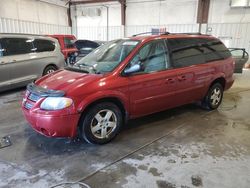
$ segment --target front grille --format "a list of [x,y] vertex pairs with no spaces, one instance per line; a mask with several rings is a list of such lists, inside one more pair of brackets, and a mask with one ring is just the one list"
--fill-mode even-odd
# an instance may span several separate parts
[[33,104],[26,102],[24,106],[26,109],[30,110],[33,106]]
[[28,100],[29,98],[30,100],[35,102],[39,100],[41,97],[40,96],[33,93],[32,93],[28,96]]

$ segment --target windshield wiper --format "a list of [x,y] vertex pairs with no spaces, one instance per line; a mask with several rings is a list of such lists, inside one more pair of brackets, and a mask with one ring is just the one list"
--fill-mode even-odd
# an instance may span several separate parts
[[66,70],[69,70],[79,72],[89,73],[89,71],[84,69],[81,69],[79,66],[78,68],[71,66],[65,67]]
[[[82,63],[77,65],[75,63],[75,66],[77,66],[81,69],[83,67],[88,67],[90,71],[91,69],[93,73],[94,72],[96,74],[100,74],[100,72],[98,72],[96,68],[92,65],[84,64],[86,63]],[[89,71],[89,73],[90,73],[90,72]]]

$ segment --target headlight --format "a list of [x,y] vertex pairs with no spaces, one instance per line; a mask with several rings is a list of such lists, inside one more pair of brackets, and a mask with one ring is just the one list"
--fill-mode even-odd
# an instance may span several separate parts
[[41,103],[40,108],[44,110],[58,110],[66,108],[72,105],[73,102],[72,99],[64,97],[48,97]]

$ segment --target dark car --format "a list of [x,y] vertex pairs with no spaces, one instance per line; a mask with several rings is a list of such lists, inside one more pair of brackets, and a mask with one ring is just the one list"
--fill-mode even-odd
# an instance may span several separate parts
[[106,44],[108,42],[104,41],[100,41],[96,40],[94,42],[98,43],[100,46]]
[[76,57],[76,61],[82,58],[83,57],[84,57],[95,49],[101,45],[101,43],[93,41],[87,40],[77,40],[76,42],[75,40],[75,45],[78,50],[78,56]]
[[249,58],[249,55],[244,48],[229,48],[229,52],[230,51],[232,55],[235,60],[235,66],[234,73],[242,73],[242,70],[244,66],[247,62]]

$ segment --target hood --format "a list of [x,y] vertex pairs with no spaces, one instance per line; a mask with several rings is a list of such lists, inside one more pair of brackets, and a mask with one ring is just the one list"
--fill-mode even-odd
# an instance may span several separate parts
[[46,89],[59,90],[61,90],[65,92],[66,93],[73,91],[78,88],[81,88],[94,81],[103,77],[102,75],[93,74],[89,74],[76,72],[65,70],[60,70],[53,73],[43,77],[35,82],[35,84]]

